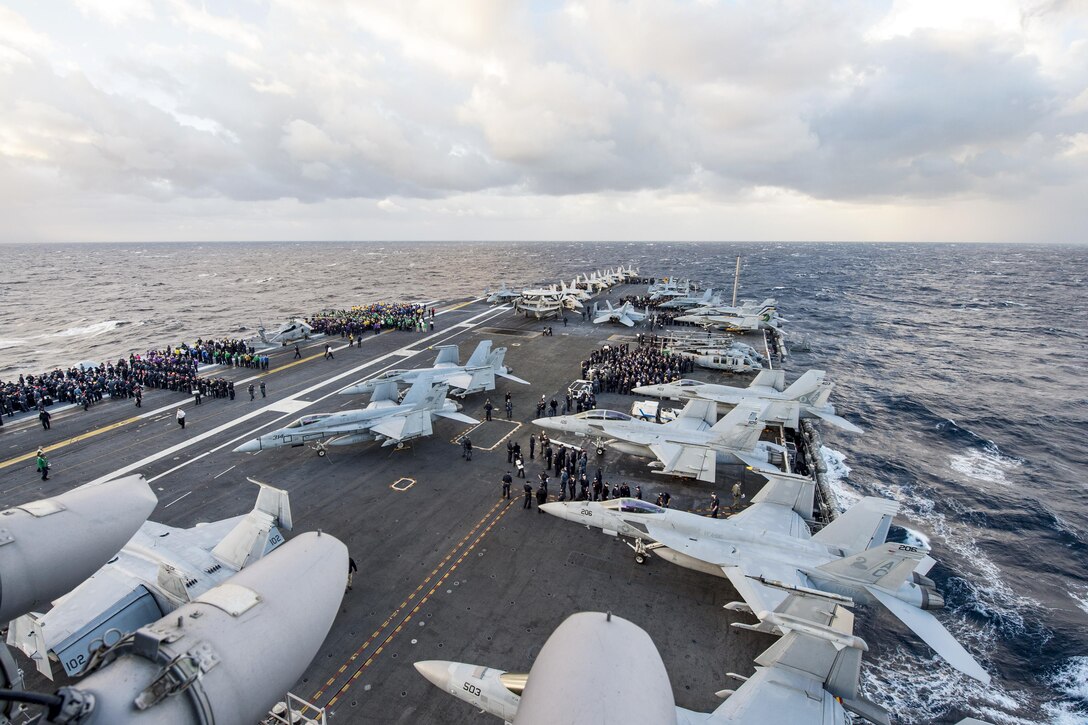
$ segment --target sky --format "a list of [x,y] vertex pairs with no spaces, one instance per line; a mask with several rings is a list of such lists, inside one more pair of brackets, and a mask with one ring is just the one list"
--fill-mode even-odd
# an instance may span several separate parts
[[880,0],[809,2],[782,0],[548,0],[534,3],[505,0],[232,0],[0,0],[0,242],[331,240],[798,240],[1088,243],[1088,0]]

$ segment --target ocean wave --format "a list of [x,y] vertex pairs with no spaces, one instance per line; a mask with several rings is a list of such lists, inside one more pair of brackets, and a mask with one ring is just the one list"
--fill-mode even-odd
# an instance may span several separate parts
[[975,449],[962,454],[954,454],[949,457],[949,465],[951,469],[971,479],[1004,485],[1008,484],[1006,474],[1022,465],[1022,460],[1002,455],[995,447],[991,448]]
[[1044,709],[1056,725],[1068,725],[1088,723],[1088,656],[1076,656],[1069,659],[1047,678],[1050,685],[1068,699],[1056,702],[1046,703]]
[[41,337],[57,337],[61,338],[85,336],[90,337],[96,336],[110,331],[122,326],[129,324],[128,321],[120,320],[108,320],[106,321],[84,326],[72,327],[61,332],[50,335],[46,335]]

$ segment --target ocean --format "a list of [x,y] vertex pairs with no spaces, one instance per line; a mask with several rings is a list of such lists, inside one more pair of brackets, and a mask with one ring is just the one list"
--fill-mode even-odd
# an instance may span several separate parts
[[807,341],[808,352],[795,352],[787,366],[791,378],[810,368],[825,368],[836,385],[833,402],[867,431],[856,437],[824,427],[827,458],[843,505],[869,494],[890,497],[901,503],[900,536],[927,540],[938,563],[930,573],[947,599],[942,620],[995,678],[986,687],[950,669],[885,612],[859,611],[859,633],[871,645],[862,674],[865,695],[889,708],[899,722],[953,722],[967,714],[997,723],[1088,723],[1088,485],[1088,310],[1084,286],[1088,271],[1088,247],[1037,246],[783,243],[722,244],[628,243],[257,243],[251,244],[0,245],[0,380],[88,360],[99,361],[204,337],[247,337],[263,322],[271,329],[291,316],[383,300],[449,300],[508,283],[514,287],[630,262],[649,275],[683,275],[715,288],[731,288],[735,255],[743,256],[740,297],[777,297],[791,339]]

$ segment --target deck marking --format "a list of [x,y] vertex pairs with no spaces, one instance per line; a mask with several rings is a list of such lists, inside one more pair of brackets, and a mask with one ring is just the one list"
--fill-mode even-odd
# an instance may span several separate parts
[[213,480],[217,479],[221,476],[225,474],[236,467],[236,465],[232,465],[232,466],[213,477]]
[[[401,614],[411,600],[431,584],[418,603],[397,622],[397,626],[377,644],[376,648],[339,689],[333,693],[324,707],[331,707],[348,688],[369,666],[418,612],[422,606],[444,583],[457,567],[511,508],[518,499],[500,499],[444,557],[405,600],[387,617],[383,623],[348,659],[348,663],[355,661],[378,639]],[[317,702],[335,683],[338,678],[334,676],[310,698],[310,702]],[[471,544],[464,546],[477,533]],[[345,672],[346,664],[337,674]],[[456,560],[447,568],[456,555]],[[434,578],[441,572],[441,577]]]
[[171,506],[184,498],[192,493],[192,491],[189,491],[173,501],[165,505],[164,508],[167,508]]
[[401,492],[406,491],[418,482],[414,479],[406,477],[402,477],[393,483],[390,488],[396,491]]

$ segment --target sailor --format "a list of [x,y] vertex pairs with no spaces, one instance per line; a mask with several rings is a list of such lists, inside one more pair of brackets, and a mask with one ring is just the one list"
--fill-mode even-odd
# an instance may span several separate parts
[[529,443],[530,461],[535,459],[535,455],[536,439],[534,434],[530,434]]
[[506,444],[508,456],[508,463],[513,463],[514,448],[512,439],[507,438],[507,444]]
[[354,574],[357,570],[357,566],[353,558],[349,556],[348,569],[347,590],[352,590],[353,578]]
[[507,499],[511,499],[510,490],[512,482],[512,478],[510,472],[508,471],[502,476],[502,498]]
[[533,493],[532,486],[526,481],[523,486],[524,496],[523,509],[532,509],[532,497]]
[[228,381],[228,392],[229,398],[232,402],[235,398],[235,390],[233,381]]
[[514,460],[515,466],[517,470],[517,477],[526,478],[523,460],[520,455],[516,455]]
[[558,401],[553,397],[550,401],[549,406],[550,404],[550,416],[557,416]]
[[332,350],[331,344],[327,343],[326,342],[325,349],[324,359],[328,360],[329,359],[334,359],[334,356]]
[[250,396],[251,401],[255,400],[255,388],[254,384],[250,383],[247,389]]
[[490,398],[487,398],[484,405],[485,411],[485,421],[492,421],[492,415],[493,405],[490,400]]
[[509,398],[509,394],[507,394],[507,399],[505,403],[505,411],[506,409],[507,420],[512,420],[512,404]]
[[202,394],[201,389],[199,383],[192,385],[192,387],[195,405],[201,405]]
[[538,506],[538,514],[543,513],[539,506],[547,502],[547,491],[545,482],[542,481],[536,491],[536,495]]
[[717,494],[712,491],[711,496],[710,516],[713,518],[718,518],[719,514],[720,504]]
[[472,445],[471,441],[467,435],[462,437],[463,453],[463,458],[468,461],[472,461]]
[[639,484],[636,484],[635,493],[635,498],[641,501],[643,497],[641,487]]
[[176,418],[177,422],[184,431],[185,425],[185,414],[184,409],[178,408],[176,412]]
[[294,359],[299,359],[302,357],[301,354],[300,349],[298,344],[296,343],[294,346]]
[[133,390],[133,394],[135,399],[135,407],[139,408],[142,407],[142,388],[140,385],[136,385]]
[[41,480],[48,480],[49,464],[45,453],[43,449],[39,447],[37,454],[37,458],[36,462],[37,468],[41,475]]
[[262,398],[266,398],[266,384],[263,380],[259,383],[259,387]]
[[572,501],[575,499],[575,495],[576,479],[571,475],[568,480],[569,499]]
[[731,491],[732,497],[731,510],[735,510],[735,509],[744,497],[742,490],[741,483],[738,481],[733,484]]
[[49,412],[42,406],[39,413],[39,419],[42,425],[44,430],[49,430],[51,427],[51,421],[50,423],[51,416]]

